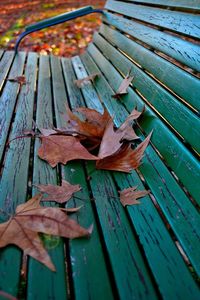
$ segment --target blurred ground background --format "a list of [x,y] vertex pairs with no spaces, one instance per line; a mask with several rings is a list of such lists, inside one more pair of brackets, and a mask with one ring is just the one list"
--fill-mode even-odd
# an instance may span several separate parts
[[[26,26],[47,18],[87,5],[92,5],[96,7],[103,7],[105,1],[95,1],[95,5],[93,1],[82,1],[60,0],[29,0],[25,1],[19,0],[0,0],[0,48],[3,49],[9,50],[14,48],[15,42],[18,35],[23,32]],[[82,53],[87,45],[92,39],[93,32],[97,30],[101,22],[99,14],[91,14],[91,15],[67,22],[33,33],[25,38],[20,45],[20,50],[34,51],[45,54],[51,54],[68,57]]]

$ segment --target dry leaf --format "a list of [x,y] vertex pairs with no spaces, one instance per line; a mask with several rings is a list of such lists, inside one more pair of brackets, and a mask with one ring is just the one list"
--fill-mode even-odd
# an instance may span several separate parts
[[36,186],[41,193],[44,193],[48,195],[48,197],[42,198],[42,201],[54,201],[58,203],[64,203],[68,201],[72,197],[73,193],[80,191],[81,189],[80,185],[72,185],[66,181],[64,180],[62,180],[62,184],[61,186],[53,185],[47,184],[49,185],[36,185]]
[[22,75],[23,76],[18,76],[14,78],[8,78],[8,80],[12,82],[16,82],[20,84],[20,86],[25,85],[27,83],[26,78],[26,77]]
[[138,145],[136,149],[132,150],[131,145],[127,144],[123,144],[119,150],[112,155],[106,157],[101,159],[96,162],[96,169],[113,170],[118,171],[125,172],[129,173],[132,169],[135,169],[139,167],[142,158],[145,150],[150,140],[151,136],[151,132],[144,141]]
[[119,98],[122,95],[127,94],[127,89],[131,83],[134,77],[135,76],[130,76],[130,70],[129,72],[124,79],[120,85],[116,93],[114,93],[116,94],[111,97],[115,98]]
[[100,76],[100,73],[96,73],[92,74],[88,76],[78,80],[74,80],[74,82],[78,88],[82,88],[83,86],[91,83],[92,80],[92,82],[94,81],[96,77]]
[[99,159],[95,156],[89,153],[86,148],[82,145],[78,139],[72,136],[55,135],[52,135],[48,136],[41,136],[40,138],[42,143],[38,151],[38,154],[41,159],[45,160],[53,167],[54,167],[59,163],[65,164],[69,161],[78,159],[91,160],[95,160]]
[[150,193],[149,192],[149,191],[144,190],[136,191],[137,187],[136,185],[135,187],[131,187],[123,190],[124,191],[119,191],[120,197],[120,201],[124,207],[127,205],[136,205],[140,204],[140,201],[136,200],[143,197]]
[[91,233],[91,228],[87,229],[82,227],[74,220],[70,219],[62,209],[50,207],[41,207],[40,205],[41,195],[37,195],[25,203],[17,206],[15,215],[10,218],[7,222],[0,224],[0,247],[4,247],[10,244],[14,244],[23,250],[25,255],[29,255],[31,256],[45,265],[53,271],[55,271],[55,268],[39,237],[38,233],[42,233],[70,238],[76,238],[85,236],[89,236]]

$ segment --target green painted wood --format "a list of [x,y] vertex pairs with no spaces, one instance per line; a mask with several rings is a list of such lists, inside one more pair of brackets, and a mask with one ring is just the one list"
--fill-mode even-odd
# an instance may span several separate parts
[[180,38],[147,26],[138,23],[132,20],[125,18],[120,17],[120,16],[105,12],[103,16],[103,21],[104,21],[124,32],[129,34],[135,38],[147,44],[152,47],[152,48],[164,53],[180,62],[189,67],[199,72],[200,70],[200,47],[196,44],[185,40]]
[[[139,68],[139,67],[134,64],[126,57],[122,54],[99,35],[95,35],[94,42],[101,50],[112,62],[115,66],[126,75],[131,68],[131,72],[134,77],[132,84],[147,100],[169,123],[195,150],[200,153],[200,120],[198,116],[197,116],[181,103],[173,96]],[[180,113],[177,116],[177,111]]]
[[191,1],[185,0],[128,0],[128,2],[132,2],[144,4],[158,5],[165,6],[169,6],[179,8],[191,9],[200,10],[200,1],[198,0],[189,0]]
[[[8,74],[10,67],[14,57],[14,52],[8,52],[10,51],[6,52],[5,53],[3,57],[0,62],[0,92],[1,90],[4,82],[5,82],[7,74]],[[3,56],[3,51],[2,54]]]
[[195,109],[200,110],[200,103],[198,100],[200,97],[200,80],[159,56],[158,55],[125,36],[118,31],[111,28],[105,25],[101,25],[100,33],[104,36],[106,40],[113,44],[126,54],[136,62],[144,69],[148,71],[171,90],[184,99],[187,103],[195,108]]
[[[1,198],[0,201],[0,208],[12,214],[14,212],[17,205],[26,201],[27,197],[28,175],[29,165],[30,147],[31,139],[17,139],[11,143],[5,158],[3,171],[1,176],[0,189]],[[10,138],[14,138],[19,135],[28,128],[30,129],[32,125],[32,121],[34,100],[34,89],[36,81],[37,55],[31,52],[28,56],[25,72],[25,75],[29,83],[22,86],[19,96],[16,110],[16,114],[11,133]],[[0,289],[14,296],[17,296],[19,285],[21,261],[21,251],[14,247],[9,247],[5,249],[0,249]],[[24,60],[25,54],[19,56]]]
[[110,0],[106,2],[105,8],[114,12],[116,12],[132,18],[152,24],[166,29],[172,30],[178,33],[188,35],[192,37],[199,38],[200,36],[200,16],[196,14],[184,13],[185,12],[170,11],[165,9],[161,9],[153,7],[149,7],[136,4],[119,1]]
[[125,211],[119,201],[117,201],[112,197],[117,197],[118,194],[110,173],[105,171],[95,170],[95,167],[93,163],[87,163],[88,176],[91,176],[90,183],[91,187],[103,236],[105,243],[106,250],[108,254],[120,299],[157,299],[157,296],[153,287],[151,277],[147,269],[134,235],[126,215]]
[[[197,230],[199,222],[200,222],[198,213],[190,201],[175,180],[167,168],[153,149],[152,147],[148,147],[148,151],[146,151],[146,155],[140,168],[150,188],[161,208],[167,220],[170,224],[183,248],[192,262],[194,268],[199,274],[200,268],[199,259],[199,255],[196,250],[199,246],[199,234]],[[104,101],[104,103],[111,115],[123,111],[124,113],[124,109],[121,103],[116,101],[111,100],[111,95],[113,94],[113,90],[109,86],[107,81],[102,76],[96,84],[96,88]],[[101,59],[100,65],[97,58],[99,53],[90,52],[90,53],[95,61],[98,65],[99,68],[104,67],[104,74],[115,89],[118,84],[116,80],[117,76],[120,82],[121,75],[113,69],[107,60],[107,69],[105,62]],[[92,62],[88,55],[84,55],[82,59],[89,73],[100,71]],[[118,127],[121,124],[116,117],[115,119],[115,123]],[[123,119],[127,117],[128,113],[126,112]],[[143,116],[148,119],[148,114]],[[139,132],[140,136],[141,132]],[[155,131],[156,133],[156,126]]]
[[[28,272],[28,278],[27,299],[67,299],[66,267],[65,262],[64,248],[63,241],[57,237],[44,236],[45,246],[56,268],[56,272],[52,272],[40,263],[33,259],[29,259]],[[37,102],[36,123],[39,128],[49,128],[53,123],[53,114],[52,107],[53,101],[51,91],[51,79],[49,57],[41,55],[39,65],[38,91],[37,94]],[[38,158],[37,154],[40,144],[39,140],[36,140],[34,150],[33,184],[57,184],[57,174],[56,169],[52,169],[47,163]],[[34,187],[33,194],[39,193]]]
[[3,55],[4,51],[2,50],[0,50],[0,60]]
[[[1,115],[0,122],[0,160],[1,162],[3,152],[7,137],[11,120],[12,118],[15,105],[17,99],[17,95],[19,90],[19,84],[14,82],[7,81],[0,98],[0,117]],[[15,58],[14,62],[8,77],[10,78],[14,78],[17,76],[22,75],[25,59],[25,52],[24,54],[23,52],[18,54]]]
[[[75,194],[83,200],[73,199],[73,201],[69,202],[69,206],[77,206],[84,205],[81,209],[79,213],[75,214],[74,217],[82,226],[88,227],[93,223],[94,227],[92,235],[88,241],[88,239],[74,240],[70,241],[70,257],[72,273],[73,291],[76,299],[101,299],[105,296],[105,299],[113,299],[112,286],[110,280],[111,275],[103,253],[101,242],[93,209],[92,200],[87,185],[86,176],[83,164],[79,162],[71,162],[67,164],[67,166],[62,168],[62,178],[63,178],[73,184],[80,184],[83,190]],[[65,124],[62,117],[59,112],[64,111],[65,107],[64,102],[59,101],[59,92],[54,99],[58,105],[55,105],[56,109],[56,119],[58,127],[63,127]],[[70,69],[64,70],[64,75],[66,79],[66,84],[69,88],[71,85],[70,79],[73,78],[73,82],[76,77],[75,77],[72,65],[70,63]],[[75,94],[75,97],[69,98],[72,108],[80,107],[80,99],[77,99]],[[90,93],[91,97],[87,99],[88,103],[90,100],[94,105],[93,98],[94,93]],[[58,59],[54,58],[54,62],[59,63]],[[79,101],[71,103],[74,98]],[[63,64],[67,59],[62,59]],[[57,78],[62,75],[57,73]],[[83,102],[81,106],[85,106]]]
[[[186,299],[191,296],[192,298],[197,299],[199,294],[199,292],[178,251],[169,235],[168,231],[164,225],[154,205],[148,196],[141,202],[145,201],[144,205],[128,207],[128,212],[138,234],[140,238],[140,241],[144,248],[144,251],[161,292],[164,299],[172,299],[175,294],[177,298]],[[129,176],[118,172],[113,172],[118,187],[121,190],[130,186],[138,186],[138,189],[145,189],[136,172],[133,171]],[[73,61],[78,64],[78,69],[85,71],[80,58]],[[91,98],[90,108],[94,108],[93,101]],[[180,280],[174,284],[174,278],[180,278]],[[158,261],[158,256],[159,258],[159,264]]]

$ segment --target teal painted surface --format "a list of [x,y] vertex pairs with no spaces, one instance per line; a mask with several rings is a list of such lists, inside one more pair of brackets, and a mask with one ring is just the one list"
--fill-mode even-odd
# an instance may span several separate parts
[[195,109],[200,111],[200,80],[187,72],[171,63],[170,62],[144,47],[120,33],[120,32],[102,24],[100,29],[100,33],[110,42],[111,42],[136,62],[144,69],[149,72],[176,94],[181,97],[190,105]]
[[124,15],[142,21],[155,25],[159,26],[163,28],[171,30],[181,34],[185,34],[193,37],[200,38],[200,16],[196,14],[186,13],[184,12],[170,11],[166,9],[161,9],[153,7],[144,6],[120,1],[108,0],[105,6],[106,10],[107,9]]
[[[64,248],[63,240],[54,236],[46,236],[45,241],[45,246],[56,268],[56,272],[51,271],[40,263],[33,259],[29,259],[28,271],[27,299],[63,299],[67,299],[67,287],[66,270]],[[51,91],[51,78],[49,56],[41,56],[39,63],[38,88],[37,92],[36,111],[36,123],[39,128],[50,128],[53,123],[53,101]],[[56,169],[52,169],[47,163],[38,158],[37,154],[40,143],[37,138],[35,142],[34,153],[33,182],[33,184],[58,184],[57,179],[57,174]],[[33,194],[39,193],[35,187],[33,190]],[[45,205],[50,205],[50,203],[45,203]],[[56,205],[51,203],[51,207]]]
[[[1,57],[0,66],[0,90],[2,90],[2,86],[3,86],[5,80],[10,68],[12,62],[14,57],[14,53],[12,52],[8,52],[6,51],[3,57],[2,59]],[[2,50],[2,54],[3,56],[3,52]]]
[[163,0],[127,0],[130,2],[134,2],[150,4],[157,5],[165,6],[169,6],[173,7],[182,8],[195,9],[200,10],[200,1],[198,0]]
[[131,20],[124,18],[120,17],[120,16],[105,12],[103,18],[104,21],[109,24],[114,26],[120,30],[125,32],[129,34],[135,38],[145,43],[155,49],[166,54],[180,62],[185,65],[199,72],[200,70],[200,47],[196,44],[185,40],[170,34],[163,32],[157,30]]
[[[0,208],[9,213],[13,214],[17,205],[26,201],[27,197],[28,174],[29,166],[30,145],[31,139],[17,139],[11,143],[5,158],[3,171],[1,175],[0,188],[1,199],[0,200]],[[29,128],[30,129],[32,125],[34,95],[34,88],[36,80],[36,76],[37,54],[29,53],[25,71],[25,75],[30,84],[23,85],[20,91],[19,98],[18,98],[16,114],[11,133],[10,138],[14,138],[22,133],[25,129]],[[0,249],[0,289],[12,295],[17,296],[19,286],[18,286],[20,277],[21,257],[21,251],[18,249],[13,247],[9,247],[5,249]],[[20,55],[24,62],[25,55],[24,53]],[[10,105],[12,105],[12,98],[10,98]],[[19,72],[21,68],[19,64]]]
[[71,19],[75,18],[81,15],[84,15],[90,12],[93,8],[91,6],[87,6],[70,12],[64,13],[60,15],[47,19],[44,20],[32,25],[26,27],[26,31],[34,31],[47,27],[64,22]]
[[[200,221],[198,213],[190,201],[186,196],[174,179],[155,151],[150,147],[149,147],[146,155],[143,160],[141,168],[144,176],[163,211],[165,216],[172,227],[185,251],[190,258],[196,271],[199,272],[199,254],[196,250],[199,246],[199,235],[197,229]],[[115,111],[124,113],[124,109],[121,103],[110,99],[114,91],[110,88],[103,77],[96,83],[96,87],[104,100],[104,102],[111,115],[115,115]],[[94,54],[92,57],[100,68],[104,65],[104,74],[109,82],[114,86],[114,90],[118,85],[116,78],[118,77],[119,83],[121,80],[121,76],[113,69],[107,60],[107,68],[106,65],[106,61],[103,62],[102,57],[99,62],[99,56],[97,52],[95,53],[93,48],[91,55]],[[86,54],[83,58],[84,64],[87,66],[87,70],[92,73],[100,70],[93,64],[91,64],[91,61]],[[116,125],[119,126],[120,122],[115,118]],[[127,111],[124,117],[128,115]],[[112,72],[112,78],[110,75]]]

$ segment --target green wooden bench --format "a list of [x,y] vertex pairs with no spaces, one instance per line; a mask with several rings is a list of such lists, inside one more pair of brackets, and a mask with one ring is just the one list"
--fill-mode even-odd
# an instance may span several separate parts
[[[90,239],[65,240],[54,237],[45,238],[46,246],[57,270],[56,274],[31,258],[23,258],[20,250],[11,246],[0,250],[0,290],[21,299],[140,299],[200,299],[198,280],[200,273],[200,220],[199,215],[200,193],[200,166],[199,162],[200,142],[200,122],[199,118],[200,100],[200,0],[178,0],[147,0],[119,1],[109,0],[105,5],[102,18],[103,24],[84,54],[70,59],[51,56],[40,56],[35,53],[0,51],[0,157],[1,161],[0,208],[10,212],[19,204],[27,200],[28,196],[37,192],[31,184],[58,184],[62,178],[73,183],[79,183],[83,188],[78,195],[86,201],[75,199],[71,202],[74,206],[85,205],[75,217],[82,226],[88,227],[92,222],[95,227]],[[87,106],[103,112],[102,101],[118,126],[122,123],[135,106],[140,111],[145,104],[146,110],[137,125],[137,132],[142,139],[153,129],[152,138],[138,171],[134,171],[127,175],[123,173],[95,170],[93,162],[74,161],[54,169],[37,157],[38,139],[17,139],[6,148],[6,143],[27,128],[31,129],[33,118],[39,127],[47,128],[53,125],[61,128],[64,124],[63,115],[66,103],[72,108]],[[141,199],[141,204],[124,208],[116,198],[119,190],[136,185],[141,189],[150,189],[151,194]],[[132,84],[128,89],[128,94],[117,100],[112,98],[123,79],[130,70],[134,77]],[[80,79],[97,72],[101,74],[94,82],[79,89],[74,83],[74,79]],[[23,85],[6,80],[24,74],[28,83]],[[29,30],[39,29],[37,25]],[[0,299],[6,299],[1,292]],[[51,19],[46,25],[52,25]]]

